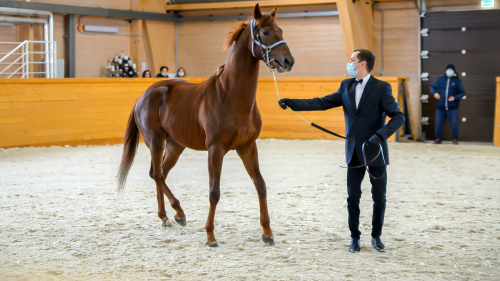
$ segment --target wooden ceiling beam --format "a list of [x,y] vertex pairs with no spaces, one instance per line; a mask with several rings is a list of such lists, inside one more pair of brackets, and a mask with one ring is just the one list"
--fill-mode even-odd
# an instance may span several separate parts
[[364,1],[357,1],[354,3],[350,0],[338,0],[337,4],[342,32],[346,61],[349,61],[353,50],[362,48],[364,49],[373,50],[373,10],[371,4]]
[[278,0],[280,1],[275,0],[273,1],[250,1],[228,2],[211,3],[191,4],[180,4],[166,5],[164,10],[175,11],[202,10],[215,10],[220,9],[243,8],[252,8],[258,3],[260,7],[283,6],[299,6],[310,5],[331,4],[335,4],[338,0]]

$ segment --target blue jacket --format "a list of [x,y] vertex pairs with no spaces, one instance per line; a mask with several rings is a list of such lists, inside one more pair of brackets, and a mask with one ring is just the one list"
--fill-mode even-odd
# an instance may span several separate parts
[[[459,107],[459,102],[465,95],[464,89],[461,80],[456,75],[452,77],[449,77],[445,75],[436,80],[430,87],[430,92],[434,95],[437,91],[440,96],[438,103],[438,108],[443,109],[455,109]],[[454,96],[456,99],[452,102],[448,101],[449,96]]]
[[[366,141],[376,133],[383,141],[381,143],[386,164],[389,164],[388,144],[386,140],[400,128],[404,124],[405,118],[393,96],[391,86],[387,82],[381,81],[371,76],[366,85],[357,109],[356,110],[354,78],[343,80],[338,91],[322,98],[306,99],[293,99],[293,110],[300,111],[304,111],[325,110],[342,106],[344,113],[346,133],[346,137],[350,138],[362,143]],[[363,164],[362,153],[362,144],[346,140],[345,142],[346,156],[346,162],[350,163],[355,149],[359,161]],[[367,161],[371,161],[377,154],[380,149],[367,147],[366,151]],[[370,166],[380,166],[384,165],[383,159],[379,156]],[[388,116],[392,119],[386,124],[386,116]]]

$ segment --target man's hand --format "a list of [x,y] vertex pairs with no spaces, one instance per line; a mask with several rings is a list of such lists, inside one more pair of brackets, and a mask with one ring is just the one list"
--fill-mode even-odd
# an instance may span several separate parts
[[379,147],[379,145],[382,141],[382,139],[376,134],[374,134],[368,141],[368,146],[373,147]]
[[434,96],[438,101],[440,98],[440,97],[439,93],[435,93]]
[[279,105],[282,109],[286,110],[287,108],[287,106],[292,109],[293,107],[293,100],[288,98],[283,98],[285,99],[280,99],[279,101]]
[[452,102],[456,99],[455,98],[454,96],[450,96],[448,99],[448,101]]

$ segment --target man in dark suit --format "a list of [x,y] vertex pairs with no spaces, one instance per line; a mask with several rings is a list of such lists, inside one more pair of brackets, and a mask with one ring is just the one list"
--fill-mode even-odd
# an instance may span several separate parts
[[[387,139],[393,134],[404,124],[405,118],[393,96],[390,84],[375,78],[370,74],[375,65],[375,56],[370,50],[360,49],[354,51],[347,66],[348,71],[352,79],[343,80],[337,92],[321,98],[307,99],[280,99],[279,104],[285,110],[287,106],[296,111],[306,111],[325,110],[342,106],[344,111],[346,133],[346,137],[356,141],[345,140],[346,161],[348,164],[347,181],[349,224],[352,239],[349,251],[356,252],[360,251],[359,211],[359,203],[361,196],[361,184],[365,175],[364,161],[362,151],[362,144],[367,141],[365,151],[372,187],[371,191],[374,203],[373,208],[372,231],[372,244],[379,251],[385,251],[385,247],[380,238],[382,231],[386,202],[386,188],[387,182],[386,167],[389,163]],[[390,120],[386,125],[386,116],[390,116]],[[377,157],[381,145],[382,151]]]

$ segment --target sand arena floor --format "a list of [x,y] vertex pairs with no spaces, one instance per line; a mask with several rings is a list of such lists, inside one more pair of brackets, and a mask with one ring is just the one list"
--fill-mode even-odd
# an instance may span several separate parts
[[[188,219],[188,226],[163,228],[157,214],[155,183],[148,176],[150,158],[148,149],[141,144],[124,192],[120,195],[116,190],[116,177],[122,146],[57,147],[0,149],[0,280],[9,280],[264,280],[498,280],[500,275],[500,148],[477,145],[436,145],[420,143],[390,143],[391,163],[388,169],[388,199],[383,239],[388,249],[385,253],[376,252],[370,244],[372,204],[369,182],[365,176],[361,206],[362,250],[357,255],[347,252],[350,240],[347,222],[346,195],[346,170],[339,167],[344,161],[344,146],[342,141],[301,141],[259,140],[258,144],[262,172],[267,184],[271,223],[277,243],[273,248],[262,244],[257,194],[235,151],[225,157],[221,182],[221,199],[218,205],[215,223],[219,248],[206,248],[204,226],[208,213],[208,186],[207,153],[186,150],[166,181],[181,202]],[[173,211],[168,205],[167,214],[173,219]]]

